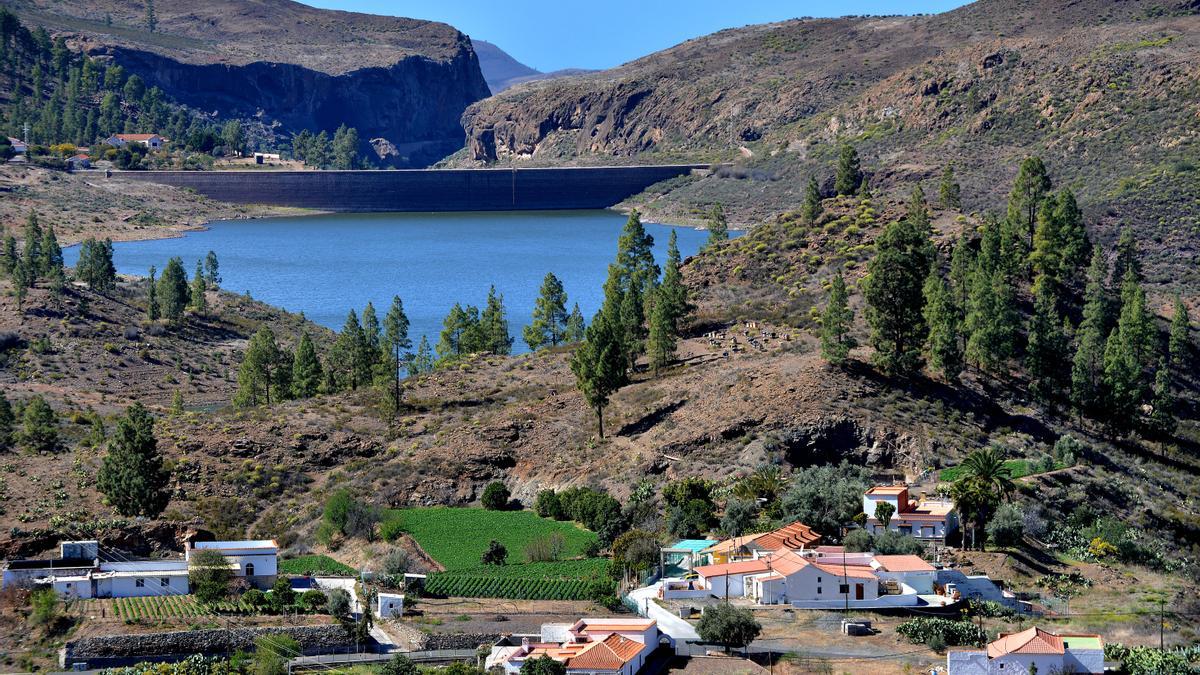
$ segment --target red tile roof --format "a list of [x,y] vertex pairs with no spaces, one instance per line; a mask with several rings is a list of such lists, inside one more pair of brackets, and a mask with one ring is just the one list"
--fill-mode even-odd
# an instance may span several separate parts
[[837,577],[869,579],[879,579],[871,567],[856,565],[845,565],[834,563],[813,562],[812,565],[826,573],[830,574]]
[[701,577],[709,578],[734,574],[747,574],[770,571],[766,559],[756,559],[728,563],[697,567],[692,570]]
[[772,551],[783,549],[796,550],[808,547],[817,542],[821,537],[808,526],[798,521],[762,535],[754,540],[755,545],[764,549]]
[[934,567],[925,561],[920,556],[914,555],[875,555],[874,560],[879,563],[880,569],[887,572],[924,572],[935,571]]
[[1024,654],[1028,655],[1043,654],[1065,654],[1065,649],[1061,637],[1037,627],[1033,627],[1020,632],[1009,634],[1002,634],[999,639],[987,645],[987,654],[989,658],[996,658],[1009,654]]

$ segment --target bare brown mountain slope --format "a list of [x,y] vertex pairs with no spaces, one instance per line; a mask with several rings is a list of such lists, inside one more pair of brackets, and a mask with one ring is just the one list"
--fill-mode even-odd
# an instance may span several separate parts
[[800,205],[807,176],[815,173],[829,192],[837,146],[848,141],[858,148],[873,186],[885,191],[923,180],[930,195],[945,164],[954,163],[968,211],[1000,208],[1021,157],[1041,154],[1061,183],[1074,188],[1099,239],[1107,242],[1122,222],[1136,226],[1150,245],[1145,249],[1154,280],[1200,288],[1200,272],[1186,263],[1200,248],[1200,170],[1196,159],[1200,127],[1200,15],[1195,3],[1088,0],[1041,2],[982,0],[935,16],[799,20],[721,31],[600,73],[516,87],[470,107],[462,118],[469,146],[450,163],[587,164],[695,160],[729,162],[732,166],[709,177],[675,181],[629,202],[659,219],[700,221],[714,202],[724,203],[735,221],[754,225]]
[[385,162],[421,167],[463,146],[457,121],[466,106],[489,95],[469,38],[449,25],[434,22],[317,9],[288,0],[159,0],[154,6],[158,24],[150,31],[142,4],[107,0],[18,0],[10,4],[25,23],[62,34],[93,56],[110,58],[177,101],[223,118],[255,119],[282,136],[304,129],[332,132],[342,124],[358,129],[364,153],[373,137],[386,139],[398,148],[398,155],[382,158]]

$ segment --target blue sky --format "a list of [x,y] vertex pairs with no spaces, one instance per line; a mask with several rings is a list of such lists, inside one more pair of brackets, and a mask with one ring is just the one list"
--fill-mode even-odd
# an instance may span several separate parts
[[941,12],[967,3],[961,0],[798,0],[610,0],[590,4],[560,0],[301,0],[316,7],[435,20],[448,23],[476,38],[493,42],[525,64],[544,71],[570,67],[605,69],[719,29],[805,16],[841,16],[851,14],[905,14]]

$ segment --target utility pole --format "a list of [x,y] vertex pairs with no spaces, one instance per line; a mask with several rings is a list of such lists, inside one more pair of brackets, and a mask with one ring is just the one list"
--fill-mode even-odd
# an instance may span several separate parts
[[1165,621],[1165,598],[1159,597],[1160,611],[1160,652],[1165,651],[1165,641],[1164,637]]

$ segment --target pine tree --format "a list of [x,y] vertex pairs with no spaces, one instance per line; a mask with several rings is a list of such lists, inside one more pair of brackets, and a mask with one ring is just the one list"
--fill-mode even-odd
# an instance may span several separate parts
[[623,348],[627,363],[627,370],[632,371],[639,355],[645,352],[645,341],[647,334],[645,315],[645,299],[639,286],[632,286],[623,294],[618,316]]
[[319,392],[324,373],[313,342],[306,330],[301,335],[293,360],[291,382],[293,398],[306,399],[313,397]]
[[181,259],[173,256],[169,261],[158,281],[157,295],[163,318],[174,324],[179,324],[182,320],[189,298],[189,287],[187,277]]
[[368,302],[361,315],[361,326],[365,348],[374,353],[367,357],[369,364],[373,364],[377,360],[382,347],[382,329],[372,302]]
[[418,375],[426,374],[433,371],[434,365],[434,359],[432,350],[426,337],[423,334],[417,350],[410,362],[409,367],[409,371],[410,375]]
[[371,374],[367,354],[367,339],[355,311],[351,309],[333,348],[337,373],[339,377],[339,389],[348,387],[351,391],[369,383]]
[[647,342],[647,355],[655,377],[659,374],[660,370],[668,365],[674,360],[677,346],[677,337],[672,322],[671,311],[662,286],[652,292],[652,298],[650,302],[649,327]]
[[152,265],[148,273],[149,281],[147,291],[147,318],[151,321],[157,321],[161,317],[157,295],[156,268]]
[[1079,272],[1087,266],[1092,247],[1083,219],[1082,214],[1072,190],[1064,188],[1057,193],[1055,200],[1054,217],[1058,225],[1059,237],[1061,244],[1060,262],[1061,266],[1059,277],[1064,283],[1076,285]]
[[510,335],[504,302],[503,295],[497,293],[495,287],[491,285],[485,307],[480,317],[480,325],[484,334],[484,349],[496,355],[504,355],[511,354],[513,339]]
[[1043,200],[1039,208],[1036,227],[1033,237],[1033,247],[1029,257],[1030,266],[1035,277],[1045,276],[1050,280],[1058,280],[1063,267],[1061,257],[1063,246],[1055,199],[1048,198]]
[[1058,301],[1055,282],[1044,272],[1036,278],[1033,289],[1034,305],[1027,329],[1028,341],[1026,353],[1026,366],[1031,380],[1030,391],[1036,399],[1045,403],[1051,402],[1062,392],[1067,374],[1063,357],[1067,350],[1067,341],[1062,329],[1063,321],[1057,309]]
[[1144,278],[1137,248],[1137,244],[1131,227],[1124,226],[1118,240],[1113,268],[1113,278],[1115,283],[1123,283],[1127,275],[1132,272],[1136,281],[1140,283]]
[[1032,156],[1025,159],[1021,164],[1008,201],[1006,221],[1012,233],[1017,236],[1017,241],[1011,242],[1021,251],[1027,254],[1031,247],[1039,209],[1051,188],[1051,182],[1045,165],[1039,157]]
[[1071,400],[1079,411],[1094,411],[1099,407],[1102,391],[1105,338],[1109,330],[1109,304],[1106,284],[1108,268],[1102,248],[1097,244],[1093,250],[1092,259],[1087,275],[1087,284],[1084,296],[1086,300],[1082,312],[1082,320],[1076,332],[1076,347],[1072,362],[1071,383]]
[[821,354],[826,361],[834,365],[840,365],[844,363],[855,343],[850,334],[854,318],[853,311],[848,304],[848,290],[841,270],[832,278],[828,301],[821,321]]
[[942,207],[949,210],[961,210],[961,187],[956,181],[953,166],[952,164],[947,164],[944,169],[939,187],[939,196]]
[[1180,294],[1176,291],[1173,302],[1173,316],[1170,324],[1168,346],[1169,363],[1172,367],[1185,372],[1188,364],[1191,343],[1190,336],[1190,320],[1187,308],[1182,301]]
[[964,362],[961,335],[961,311],[955,302],[950,288],[937,270],[937,266],[933,265],[926,279],[923,290],[925,303],[924,318],[928,328],[928,361],[930,370],[941,374],[944,379],[950,382],[956,381],[963,368]]
[[547,273],[543,280],[530,323],[522,331],[522,337],[532,352],[547,346],[556,346],[564,341],[564,335],[568,316],[565,305],[567,298],[561,281],[552,273]]
[[210,250],[207,254],[205,260],[205,279],[208,286],[214,289],[218,288],[222,280],[219,270],[219,262],[217,256],[214,251]]
[[1171,388],[1171,377],[1167,359],[1160,359],[1155,376],[1151,406],[1152,410],[1147,423],[1151,431],[1163,439],[1164,448],[1167,438],[1173,434],[1177,427],[1175,412],[1176,401]]
[[11,404],[5,396],[3,391],[0,391],[0,450],[6,450],[11,449],[14,438],[15,424],[16,420],[14,411]]
[[173,417],[179,417],[183,415],[184,411],[184,401],[182,393],[180,390],[174,390],[172,397],[172,402],[169,413]]
[[567,319],[565,327],[563,341],[567,344],[572,344],[580,342],[585,338],[586,324],[578,303],[575,303],[572,310]]
[[145,0],[145,12],[144,23],[147,30],[152,33],[156,31],[157,25],[157,20],[155,12],[153,0]]
[[603,421],[603,411],[611,396],[622,386],[627,383],[627,362],[622,347],[619,327],[602,310],[593,319],[586,332],[586,338],[576,349],[570,361],[570,367],[576,378],[577,386],[589,406],[596,414],[599,438],[604,438]]
[[949,276],[949,280],[952,299],[960,312],[964,312],[967,305],[970,292],[972,269],[975,263],[975,252],[971,245],[970,239],[965,229],[958,238],[951,255]]
[[726,216],[722,205],[718,202],[711,209],[708,221],[708,238],[705,246],[710,246],[729,239],[728,226]]
[[64,276],[64,264],[62,251],[57,239],[53,226],[49,226],[44,230],[42,242],[40,248],[40,257],[39,268],[42,274],[49,278],[56,276],[60,278]]
[[36,212],[31,210],[27,218],[24,233],[24,251],[23,260],[26,273],[30,282],[30,287],[39,278],[44,275],[46,271],[43,267],[44,260],[41,247],[44,238],[44,234],[39,222]]
[[140,403],[134,403],[119,421],[97,476],[97,488],[105,495],[108,502],[122,515],[128,517],[140,516],[155,517],[162,513],[170,499],[170,473],[164,468],[163,459],[158,450],[151,416]]
[[252,337],[248,344],[238,375],[238,389],[233,402],[240,407],[257,406],[261,402],[271,406],[273,398],[277,402],[283,398],[279,385],[280,377],[279,369],[286,367],[294,367],[294,363],[284,363],[283,353],[279,347],[273,332],[269,326],[263,325]]
[[809,225],[814,225],[821,214],[823,209],[819,185],[815,176],[810,175],[806,188],[805,195],[805,199],[801,210],[803,221]]
[[966,321],[968,336],[966,351],[966,360],[986,370],[999,371],[1014,354],[1020,319],[1017,306],[1016,288],[1012,279],[1000,266],[989,274],[983,264],[977,264],[973,280]]
[[208,310],[207,295],[207,287],[201,261],[197,260],[195,273],[192,281],[191,290],[191,306],[195,314],[202,317],[206,315]]
[[0,273],[6,276],[11,275],[16,264],[20,259],[17,250],[16,240],[13,235],[7,234],[4,238],[2,255],[0,253]]
[[24,260],[18,260],[14,266],[11,275],[12,284],[14,288],[14,294],[18,311],[23,311],[23,304],[29,289],[33,284],[33,279]]
[[854,147],[848,143],[844,143],[840,148],[838,161],[836,169],[834,190],[839,195],[854,195],[862,184],[863,180],[858,153]]
[[1153,346],[1154,329],[1150,315],[1147,311],[1145,294],[1138,283],[1134,271],[1128,267],[1122,289],[1122,306],[1116,328],[1111,332],[1105,345],[1104,360],[1104,386],[1106,419],[1113,429],[1127,429],[1131,428],[1145,389],[1144,375],[1150,350]]
[[89,238],[81,243],[79,261],[76,266],[75,275],[79,280],[84,282],[94,291],[100,292],[112,290],[116,285],[116,272],[112,256],[112,245],[111,240],[107,239],[102,242]]
[[399,296],[394,296],[388,312],[385,316],[383,324],[384,328],[382,342],[384,353],[383,363],[388,374],[388,381],[391,386],[390,406],[392,410],[398,410],[401,402],[400,368],[407,350],[411,349],[412,343],[408,335],[410,324]]
[[33,453],[45,453],[52,452],[57,449],[59,444],[58,425],[58,418],[55,412],[41,396],[36,395],[27,401],[21,415],[22,421],[19,439],[23,449]]
[[889,224],[877,242],[877,254],[869,263],[864,295],[867,306],[866,318],[871,328],[871,343],[875,350],[875,362],[887,375],[911,375],[921,367],[921,352],[927,333],[923,312],[923,286],[931,266],[933,250],[928,234],[928,216],[918,191],[915,191],[906,219]]
[[665,305],[664,309],[673,335],[679,336],[683,323],[691,309],[687,288],[683,283],[681,270],[682,258],[678,248],[676,231],[672,229],[668,241],[666,265],[664,269],[659,295],[660,299]]

